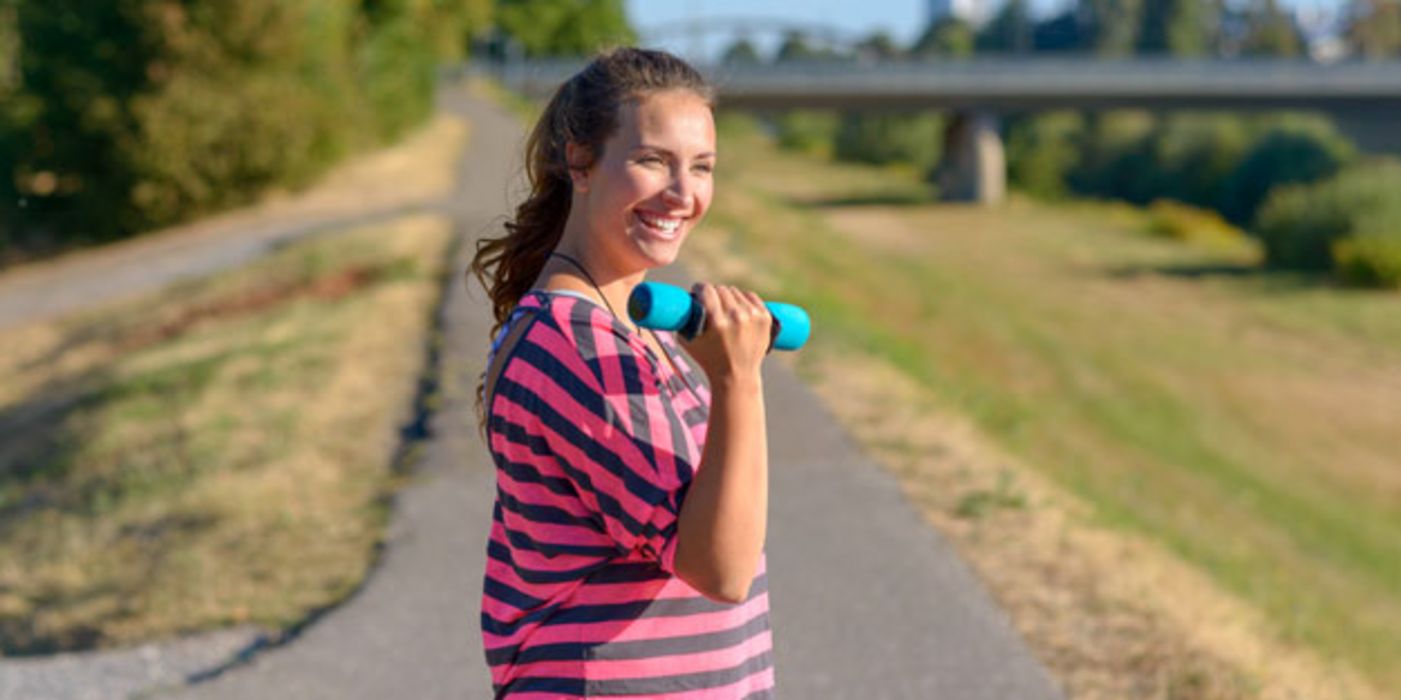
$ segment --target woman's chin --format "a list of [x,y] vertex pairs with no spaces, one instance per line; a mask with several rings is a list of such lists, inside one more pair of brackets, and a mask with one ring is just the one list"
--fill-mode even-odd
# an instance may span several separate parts
[[658,267],[672,264],[678,257],[685,238],[684,233],[673,240],[663,241],[645,238],[639,240],[638,248],[643,258],[648,261],[648,267]]

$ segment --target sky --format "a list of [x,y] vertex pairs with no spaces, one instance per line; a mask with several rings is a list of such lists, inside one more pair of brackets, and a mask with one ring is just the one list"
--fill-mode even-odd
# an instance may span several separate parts
[[[922,30],[927,19],[927,0],[624,0],[632,24],[642,31],[645,40],[649,29],[684,22],[692,18],[776,18],[838,26],[857,36],[868,35],[878,30],[886,30],[900,45],[910,44]],[[663,48],[690,56],[697,47],[694,41],[673,33],[657,42]],[[1280,0],[1282,5],[1303,10],[1335,10],[1343,0]],[[1041,15],[1052,14],[1066,5],[1069,0],[1030,0],[1034,13]],[[709,55],[720,51],[729,41],[713,34],[707,45],[699,47]],[[756,34],[754,38],[762,51],[771,49],[777,43],[776,34]]]

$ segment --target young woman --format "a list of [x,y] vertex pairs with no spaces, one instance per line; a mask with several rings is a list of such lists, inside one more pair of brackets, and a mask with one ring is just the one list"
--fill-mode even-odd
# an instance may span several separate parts
[[692,341],[635,326],[625,313],[627,298],[651,268],[670,264],[711,203],[717,154],[710,87],[692,67],[665,52],[621,48],[602,54],[558,89],[530,135],[526,151],[531,194],[518,208],[503,237],[479,242],[471,268],[490,295],[498,326],[478,399],[484,434],[497,467],[497,492],[482,597],[482,635],[497,697],[544,698],[604,696],[735,699],[772,697],[774,681],[764,552],[767,511],[767,444],[760,367],[769,343],[771,318],[758,295],[727,286],[698,284],[693,288],[707,311],[707,329]]

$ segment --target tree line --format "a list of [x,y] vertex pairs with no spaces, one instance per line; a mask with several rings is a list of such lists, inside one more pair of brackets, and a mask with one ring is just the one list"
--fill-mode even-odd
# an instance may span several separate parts
[[[1005,114],[1004,126],[1009,182],[1016,189],[1047,200],[1081,197],[1115,199],[1142,205],[1172,202],[1188,205],[1210,215],[1191,214],[1188,226],[1214,220],[1241,228],[1260,238],[1269,267],[1331,272],[1347,283],[1401,288],[1401,163],[1364,155],[1323,115],[1300,113],[1242,115],[1223,112],[1176,112],[1160,114],[1131,110],[1097,112],[1069,111]],[[900,47],[885,33],[876,33],[842,51],[817,46],[798,33],[787,35],[767,61],[947,61],[986,55],[1203,58],[1264,57],[1301,59],[1307,53],[1305,31],[1272,0],[1226,3],[1221,0],[1081,0],[1059,14],[1035,21],[1023,0],[1009,0],[992,19],[977,28],[956,17],[933,22],[910,46]],[[911,165],[938,180],[945,115],[935,112],[915,114],[797,110],[769,116],[780,145],[854,162]],[[1362,60],[1401,58],[1401,0],[1355,0],[1345,8],[1337,38],[1344,52]],[[765,62],[751,42],[738,40],[721,54],[731,64]],[[1182,206],[1155,206],[1153,210],[1181,220]]]
[[0,266],[135,234],[250,202],[271,188],[300,188],[347,155],[395,140],[430,114],[438,66],[464,59],[473,43],[494,32],[505,32],[536,53],[584,53],[606,42],[633,39],[619,0],[91,0],[0,0]]

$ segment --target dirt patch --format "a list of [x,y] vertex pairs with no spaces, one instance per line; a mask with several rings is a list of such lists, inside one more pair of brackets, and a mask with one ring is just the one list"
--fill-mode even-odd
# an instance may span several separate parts
[[385,275],[385,265],[352,267],[300,283],[285,283],[183,309],[174,317],[156,325],[137,330],[123,337],[114,348],[116,352],[130,352],[173,338],[200,322],[220,320],[254,313],[301,298],[329,301],[338,300],[361,288],[375,283]]

